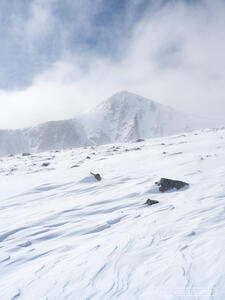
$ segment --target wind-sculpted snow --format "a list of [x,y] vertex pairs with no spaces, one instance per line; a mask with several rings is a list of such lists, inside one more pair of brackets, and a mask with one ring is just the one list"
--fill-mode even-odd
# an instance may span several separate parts
[[[57,299],[85,300],[90,299],[148,299],[165,300],[192,299],[225,300],[225,257],[225,165],[225,130],[205,130],[149,140],[138,143],[119,144],[80,148],[58,152],[44,152],[23,157],[19,155],[0,159],[0,300],[24,299],[28,300]],[[189,183],[189,188],[160,193],[155,183],[162,177],[183,180]],[[144,204],[148,198],[159,200],[158,204],[148,206]],[[101,174],[102,180],[97,182],[90,172]],[[47,167],[42,166],[43,162],[50,162]]]

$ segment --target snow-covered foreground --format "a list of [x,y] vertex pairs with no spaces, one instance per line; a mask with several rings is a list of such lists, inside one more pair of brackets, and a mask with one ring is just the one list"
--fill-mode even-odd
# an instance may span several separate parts
[[[100,146],[96,148],[82,148],[59,152],[47,152],[24,157],[19,156],[2,158],[0,162],[0,299],[49,299],[124,299],[175,299],[204,299],[225,300],[225,294],[225,130],[204,130],[137,143]],[[160,193],[154,182],[162,177],[183,180],[191,184],[188,189]],[[158,205],[146,206],[144,203],[149,198],[160,201]],[[102,181],[98,182],[93,176],[89,175],[90,171],[102,174]],[[50,162],[49,166],[43,167],[42,162]]]

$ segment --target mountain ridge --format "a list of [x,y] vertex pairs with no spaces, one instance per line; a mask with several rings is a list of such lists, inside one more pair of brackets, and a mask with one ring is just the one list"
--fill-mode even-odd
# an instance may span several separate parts
[[164,136],[206,127],[213,127],[214,124],[207,125],[208,120],[195,117],[179,112],[172,108],[127,91],[120,91],[115,94],[93,108],[88,112],[76,118],[66,120],[50,121],[34,126],[22,129],[10,130],[0,130],[0,155],[14,154],[22,152],[38,152],[56,149],[63,149],[70,148],[119,142],[127,142],[142,138],[150,138]]

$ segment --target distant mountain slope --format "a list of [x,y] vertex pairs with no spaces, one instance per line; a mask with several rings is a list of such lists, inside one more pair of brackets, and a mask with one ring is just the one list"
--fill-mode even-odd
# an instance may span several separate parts
[[77,147],[89,145],[90,143],[87,138],[86,133],[84,129],[80,123],[76,120],[65,120],[61,121],[52,121],[35,126],[27,129],[23,131],[25,137],[28,141],[31,149],[38,152],[43,151],[54,149],[61,149]]
[[210,127],[215,125],[215,122],[210,122],[205,119],[196,118],[177,111],[169,107],[150,100],[126,91],[117,93],[99,105],[80,120],[88,133],[88,138],[97,143],[120,142],[126,142],[138,139],[139,138],[147,138],[164,136],[194,129],[198,129],[204,127]]
[[169,135],[190,130],[216,126],[216,122],[193,117],[177,111],[169,107],[150,100],[126,91],[122,91],[117,93],[110,98],[106,100],[88,113],[76,119],[48,122],[32,127],[19,130],[0,130],[0,155],[6,155],[12,153],[45,151],[53,149],[61,149],[84,146],[95,144],[104,144],[114,142],[126,142],[135,140],[139,138],[149,138]]
[[77,120],[73,119],[74,120],[52,121],[48,122],[32,127],[27,128],[20,130],[0,130],[0,155],[2,156],[10,154],[14,154],[24,152],[36,152],[47,151],[53,149],[63,149],[84,146],[90,145],[90,141],[88,139],[85,131],[81,124]]
[[20,153],[26,151],[30,151],[30,148],[27,139],[24,137],[23,132],[22,130],[0,130],[0,154],[1,156],[6,155],[12,153]]

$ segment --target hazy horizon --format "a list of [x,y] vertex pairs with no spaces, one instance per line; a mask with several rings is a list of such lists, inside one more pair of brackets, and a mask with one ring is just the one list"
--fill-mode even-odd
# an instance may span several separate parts
[[[22,129],[22,130],[27,128],[40,125],[45,123],[59,121],[65,121],[75,119],[77,118],[79,121],[79,119],[89,115],[89,112],[91,112],[96,108],[97,110],[98,105],[103,103],[117,94],[122,93],[120,92],[125,92],[129,94],[134,95],[141,96],[143,99],[148,100],[157,104],[172,108],[175,111],[179,113],[185,113],[185,111],[179,110],[173,107],[166,104],[163,104],[159,102],[147,98],[141,95],[127,91],[122,91],[122,90],[117,92],[103,100],[93,106],[89,107],[89,109],[83,111],[69,118],[59,118],[46,120],[42,122],[37,121],[31,124],[26,126],[16,127],[17,126],[9,128],[11,127],[0,128],[0,130],[18,130]],[[205,117],[197,114],[187,113],[188,116],[201,120],[201,119],[205,119],[205,121],[209,120],[210,121],[215,121],[216,126],[222,127],[225,126],[225,120],[216,118]],[[210,123],[209,122],[209,127],[211,127]]]

